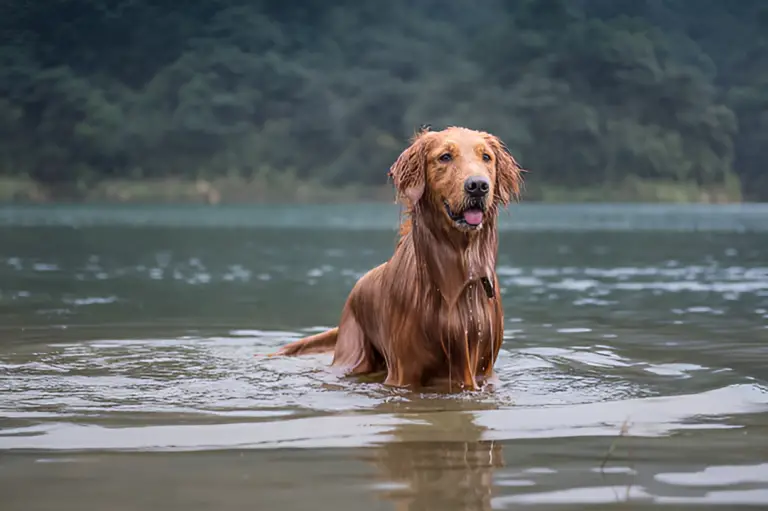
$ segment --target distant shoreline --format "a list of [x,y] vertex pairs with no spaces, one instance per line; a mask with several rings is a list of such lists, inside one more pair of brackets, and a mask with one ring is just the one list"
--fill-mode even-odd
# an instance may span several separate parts
[[[29,179],[0,177],[0,202],[52,204],[67,202],[90,203],[140,204],[144,203],[193,204],[286,203],[394,202],[394,191],[391,184],[377,186],[349,185],[338,189],[314,182],[293,179],[251,180],[240,178],[219,178],[207,180],[169,179],[104,180],[93,186],[43,186]],[[722,204],[744,203],[738,182],[706,187],[695,183],[664,182],[629,178],[620,184],[588,187],[574,187],[526,182],[522,197],[523,202],[558,203],[601,203],[616,202]]]

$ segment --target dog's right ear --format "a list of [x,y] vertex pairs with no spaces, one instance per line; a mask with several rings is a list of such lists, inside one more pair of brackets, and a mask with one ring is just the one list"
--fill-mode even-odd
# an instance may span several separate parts
[[424,194],[426,183],[426,168],[430,139],[429,132],[423,130],[414,137],[410,146],[402,152],[390,169],[389,175],[393,180],[399,198],[405,197],[410,202],[410,206],[415,205]]

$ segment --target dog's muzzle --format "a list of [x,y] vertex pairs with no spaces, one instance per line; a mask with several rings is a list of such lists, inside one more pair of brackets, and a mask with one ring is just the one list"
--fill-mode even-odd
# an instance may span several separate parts
[[474,229],[479,228],[482,224],[486,210],[486,202],[484,198],[467,196],[462,204],[461,209],[457,211],[453,211],[448,202],[444,200],[444,206],[448,215],[458,227]]

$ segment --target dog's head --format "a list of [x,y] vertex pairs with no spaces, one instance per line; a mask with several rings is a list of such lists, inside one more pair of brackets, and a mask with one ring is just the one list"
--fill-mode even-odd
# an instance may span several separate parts
[[440,210],[449,225],[462,231],[473,231],[481,229],[487,217],[496,214],[497,206],[508,204],[511,199],[519,195],[522,170],[501,141],[492,134],[459,127],[451,127],[442,131],[434,132],[422,130],[414,138],[411,144],[399,157],[390,169],[390,174],[399,195],[410,209],[419,203],[435,210]]

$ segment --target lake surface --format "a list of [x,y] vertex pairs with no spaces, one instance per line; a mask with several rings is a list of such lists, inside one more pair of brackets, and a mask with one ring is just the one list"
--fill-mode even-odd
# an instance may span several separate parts
[[496,368],[502,384],[492,392],[437,395],[390,389],[375,383],[334,377],[326,368],[331,355],[269,360],[257,357],[303,335],[335,325],[345,298],[357,278],[392,254],[399,210],[391,204],[339,206],[165,207],[90,206],[0,207],[0,493],[3,510],[291,510],[295,509],[386,510],[585,509],[707,508],[768,506],[768,206],[516,205],[502,215],[498,269],[504,298],[506,339]]

